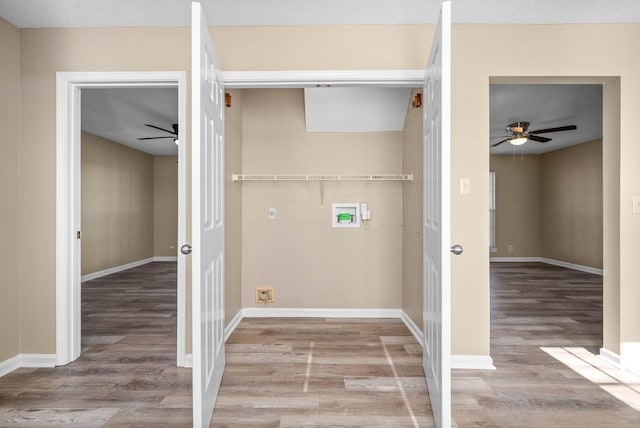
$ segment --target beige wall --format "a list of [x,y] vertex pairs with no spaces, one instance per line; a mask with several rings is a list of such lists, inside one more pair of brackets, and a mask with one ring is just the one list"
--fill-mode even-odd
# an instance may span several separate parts
[[[611,177],[604,194],[619,185],[619,201],[613,195],[610,205],[605,205],[604,252],[613,254],[611,267],[615,269],[615,260],[619,254],[620,276],[618,283],[615,271],[610,272],[605,261],[604,267],[605,299],[605,331],[609,328],[620,331],[620,342],[640,343],[640,311],[634,308],[640,300],[640,265],[636,262],[640,249],[640,216],[631,213],[632,195],[640,194],[640,169],[636,168],[640,153],[633,117],[640,115],[640,57],[627,55],[637,49],[640,38],[640,25],[459,25],[455,25],[453,37],[454,52],[453,59],[453,123],[465,123],[464,127],[453,127],[453,159],[452,176],[454,184],[459,177],[471,177],[475,194],[488,195],[486,173],[489,169],[489,149],[487,144],[470,144],[468,129],[488,141],[489,133],[489,83],[494,79],[510,80],[525,83],[533,76],[557,76],[546,80],[574,77],[584,83],[605,83],[605,101],[610,87],[620,81],[619,118],[607,117],[606,100],[603,142],[606,160],[604,174]],[[465,252],[469,257],[454,258],[453,271],[452,322],[454,334],[452,346],[454,353],[489,353],[489,303],[487,250],[488,240],[477,236],[477,230],[485,230],[488,220],[488,202],[486,197],[469,198],[452,195],[452,237],[455,242],[474,242],[471,246],[465,244]],[[514,45],[527,52],[545,51],[545,61],[504,61],[504,53],[512,51]],[[619,146],[619,171],[609,168],[616,165],[616,154],[606,152]],[[615,293],[617,287],[621,295],[618,302],[608,301]],[[620,234],[614,228],[616,216],[620,222]],[[619,138],[608,142],[607,137],[615,137],[619,128]],[[620,322],[615,320],[617,305]],[[586,80],[580,76],[595,76]]]
[[[21,120],[20,168],[21,194],[19,207],[23,221],[20,230],[22,244],[20,248],[20,286],[23,297],[20,302],[22,353],[55,353],[55,146],[55,80],[57,71],[87,71],[188,70],[190,61],[189,34],[185,28],[120,28],[113,29],[21,29]],[[39,268],[34,269],[34,260]]]
[[[275,286],[276,301],[272,307],[321,308],[400,308],[402,300],[402,184],[397,182],[327,182],[322,186],[317,182],[244,182],[243,186],[242,307],[256,307],[254,289],[261,286]],[[339,173],[397,173],[402,171],[402,132],[366,133],[307,133],[305,127],[303,89],[263,90],[245,90],[243,98],[243,146],[242,161],[244,173],[304,174]],[[372,213],[370,228],[336,229],[331,227],[331,205],[335,202],[367,202]],[[269,207],[278,210],[275,221],[267,218]]]
[[83,131],[81,147],[81,224],[83,236],[82,243],[81,271],[83,275],[99,271],[152,257],[154,248],[154,218],[153,214],[154,178],[154,162],[152,156]]
[[415,180],[403,184],[402,194],[403,230],[403,254],[402,261],[403,271],[402,308],[421,330],[423,326],[423,190],[423,137],[422,108],[409,108],[403,130],[403,173],[413,173]]
[[603,228],[602,140],[597,140],[545,154],[541,158],[542,163],[541,188],[542,200],[541,204],[542,244],[541,256],[547,258],[595,268],[602,268]]
[[153,256],[176,256],[178,245],[177,241],[178,227],[178,161],[177,156],[153,156]]
[[[496,250],[490,257],[541,257],[601,269],[602,265],[602,226],[603,222],[602,185],[602,141],[598,140],[541,155],[516,156],[510,155],[491,155],[490,160],[490,169],[496,172]],[[508,245],[513,245],[513,252],[508,251]]]
[[[487,174],[489,167],[488,146],[469,138],[469,129],[489,141],[489,80],[493,76],[620,76],[620,174],[624,180],[613,180],[619,185],[621,200],[612,203],[619,207],[620,236],[619,244],[604,231],[607,250],[619,254],[620,276],[620,342],[640,343],[640,313],[633,303],[640,300],[640,287],[635,279],[640,276],[640,266],[636,261],[640,248],[640,217],[631,213],[631,196],[640,194],[640,173],[635,162],[640,155],[634,118],[640,114],[640,58],[628,54],[637,51],[640,35],[640,25],[455,25],[453,36],[453,122],[465,126],[453,126],[452,161],[452,189],[461,177],[471,178],[473,193],[467,196],[452,195],[452,240],[465,246],[465,256],[452,259],[452,353],[489,355],[489,290],[488,235],[477,233],[488,225]],[[189,34],[184,28],[121,28],[117,29],[30,29],[21,31],[20,197],[20,288],[24,296],[20,306],[23,347],[24,353],[52,353],[55,348],[55,72],[73,70],[189,70]],[[416,69],[424,67],[433,30],[431,26],[374,26],[216,28],[211,31],[214,41],[219,47],[221,63],[226,70],[323,69]],[[505,53],[513,50],[514,42],[523,52],[545,51],[546,61],[505,61]],[[605,262],[605,285],[611,279]],[[605,212],[607,226],[616,220],[608,217],[607,206]],[[38,260],[38,269],[33,269],[33,260]]]
[[0,202],[0,276],[0,362],[17,355],[20,351],[19,300],[19,263],[17,247],[20,241],[19,228],[20,221],[19,208],[19,160],[20,134],[19,130],[20,80],[20,43],[19,30],[0,18],[0,81],[0,128],[2,132],[0,143]]
[[242,172],[242,156],[243,90],[231,90],[230,93],[232,97],[232,106],[225,108],[225,174],[226,178],[225,191],[225,322],[228,323],[238,312],[241,308],[242,244],[242,220],[243,216],[242,195],[242,184],[232,182],[230,174]]
[[[60,71],[190,70],[190,36],[187,28],[119,28],[112,29],[21,29],[21,101],[19,178],[21,182],[19,208],[23,222],[19,230],[22,244],[19,249],[20,263],[20,286],[24,296],[20,305],[23,346],[22,353],[55,353],[55,72]],[[412,69],[424,67],[432,32],[432,26],[370,26],[294,27],[224,27],[211,29],[212,37],[217,46],[220,62],[225,70],[338,69]],[[38,269],[33,269],[32,260],[38,260]]]
[[[541,158],[537,155],[523,156],[501,155],[493,155],[490,159],[490,169],[496,173],[496,215],[495,226],[496,244],[497,252],[491,253],[491,257],[540,257],[541,245],[541,223],[540,219],[541,199]],[[508,250],[509,245],[513,245],[513,252]]]

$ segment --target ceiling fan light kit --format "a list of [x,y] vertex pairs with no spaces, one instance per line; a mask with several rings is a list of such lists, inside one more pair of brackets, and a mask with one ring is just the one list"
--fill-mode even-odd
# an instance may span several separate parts
[[542,143],[550,142],[553,139],[541,136],[537,134],[574,130],[578,129],[576,125],[570,125],[536,130],[527,132],[529,127],[530,122],[516,122],[508,125],[506,128],[510,135],[499,137],[504,139],[496,143],[490,145],[490,147],[495,147],[508,141],[511,144],[515,146],[519,146],[530,140]]
[[517,146],[524,144],[528,139],[527,137],[522,135],[523,134],[519,134],[509,140],[510,144]]

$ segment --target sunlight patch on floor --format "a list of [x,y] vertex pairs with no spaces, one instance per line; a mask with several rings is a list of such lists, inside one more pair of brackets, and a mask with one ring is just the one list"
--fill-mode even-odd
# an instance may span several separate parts
[[596,384],[601,388],[616,398],[622,401],[634,409],[640,411],[640,377],[626,370],[617,368],[581,347],[541,347],[542,350],[588,380]]

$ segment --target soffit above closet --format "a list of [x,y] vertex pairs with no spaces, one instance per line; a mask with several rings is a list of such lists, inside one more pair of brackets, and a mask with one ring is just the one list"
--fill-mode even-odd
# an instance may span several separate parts
[[307,132],[373,132],[402,131],[409,104],[412,88],[358,87],[316,87],[318,88],[304,88],[305,118]]

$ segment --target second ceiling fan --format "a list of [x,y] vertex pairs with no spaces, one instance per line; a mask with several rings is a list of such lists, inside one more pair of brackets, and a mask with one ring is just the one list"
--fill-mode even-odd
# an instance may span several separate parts
[[493,144],[489,147],[495,147],[506,142],[509,142],[513,145],[522,145],[528,140],[544,143],[551,141],[551,138],[540,136],[538,134],[550,133],[563,131],[576,130],[578,126],[572,125],[529,131],[528,132],[529,122],[515,122],[507,125],[507,131],[511,134],[493,138],[505,138],[502,140]]
[[142,137],[138,138],[138,140],[166,139],[169,138],[173,139],[176,144],[178,144],[178,124],[174,123],[172,126],[173,130],[170,130],[153,125],[149,124],[144,124],[145,126],[166,132],[172,135],[169,136]]

